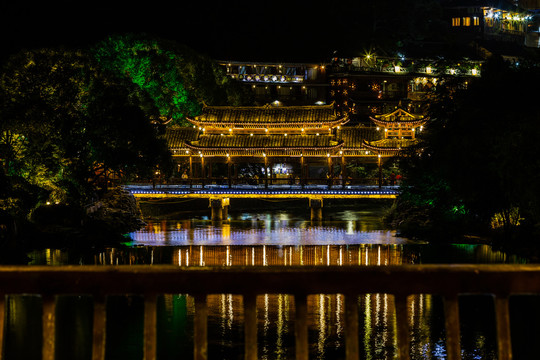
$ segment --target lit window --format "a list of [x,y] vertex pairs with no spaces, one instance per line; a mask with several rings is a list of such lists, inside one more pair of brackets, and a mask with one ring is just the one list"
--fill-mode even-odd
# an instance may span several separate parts
[[471,18],[469,17],[464,17],[463,20],[463,26],[470,26],[471,24]]
[[480,21],[478,17],[473,17],[473,24],[474,26],[478,26],[480,25]]
[[461,19],[459,18],[452,18],[452,26],[456,27],[461,25]]

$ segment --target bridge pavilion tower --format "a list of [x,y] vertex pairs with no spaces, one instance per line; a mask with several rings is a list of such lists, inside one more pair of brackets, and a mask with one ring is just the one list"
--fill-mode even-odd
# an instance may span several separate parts
[[368,149],[378,156],[379,168],[379,185],[382,179],[381,164],[384,157],[391,157],[399,155],[403,149],[417,144],[419,140],[416,135],[422,131],[424,126],[428,119],[423,115],[413,114],[399,107],[394,111],[381,115],[377,115],[370,117],[371,121],[377,126],[376,130],[384,135],[379,140],[369,141],[364,138],[363,143],[364,148]]
[[[352,184],[362,184],[363,179],[351,179],[347,173],[348,160],[363,163],[379,163],[378,185],[382,186],[381,167],[384,160],[397,155],[406,147],[418,143],[417,135],[427,120],[421,115],[414,115],[400,108],[390,113],[371,117],[373,126],[348,126],[349,117],[337,115],[333,104],[308,106],[274,106],[270,105],[238,107],[230,106],[204,106],[201,115],[188,119],[193,127],[171,127],[167,129],[166,138],[171,152],[179,167],[185,169],[190,183],[206,185],[219,181],[223,185],[241,184],[250,181],[266,188],[274,184],[316,184],[345,186],[346,182]],[[256,180],[242,178],[239,170],[247,165],[256,167],[260,175]],[[274,164],[294,164],[292,173],[276,173]],[[217,165],[227,167],[220,172],[226,171],[226,179],[214,177],[212,171]],[[314,173],[323,170],[329,177],[315,177]]]

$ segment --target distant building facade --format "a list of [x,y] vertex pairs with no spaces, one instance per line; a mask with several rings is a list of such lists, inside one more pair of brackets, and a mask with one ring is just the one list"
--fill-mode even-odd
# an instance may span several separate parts
[[539,31],[537,17],[536,13],[532,10],[538,9],[539,0],[533,0],[529,1],[520,1],[515,5],[509,3],[503,6],[480,6],[477,4],[468,5],[466,4],[446,7],[447,18],[453,32],[464,37],[468,37],[472,39],[479,39],[505,41],[509,41],[530,47],[539,47],[538,38]]
[[388,58],[378,57],[374,55],[349,58],[335,58],[327,64],[301,63],[254,63],[234,61],[218,62],[229,76],[250,89],[258,105],[270,104],[279,106],[335,104],[336,112],[341,116],[350,115],[352,121],[370,125],[369,116],[394,111],[401,103],[409,111],[422,114],[428,93],[448,77],[460,77],[463,81],[463,86],[467,86],[468,79],[481,76],[481,61],[471,61],[449,62],[444,60],[408,59],[404,57]]
[[288,105],[322,104],[326,102],[328,85],[327,81],[326,64],[304,63],[247,62],[239,61],[220,61],[218,62],[230,77],[242,83],[246,86],[250,88],[255,100],[258,105],[262,105],[270,103],[277,105],[281,103]]
[[404,57],[390,58],[377,57],[373,55],[346,59],[335,58],[328,70],[329,88],[329,102],[335,102],[338,113],[349,113],[352,121],[366,124],[370,124],[369,117],[378,114],[390,113],[402,105],[408,111],[416,113],[423,113],[431,91],[448,78],[458,78],[462,87],[468,86],[469,81],[481,75],[482,61],[447,61],[443,59],[409,59]]

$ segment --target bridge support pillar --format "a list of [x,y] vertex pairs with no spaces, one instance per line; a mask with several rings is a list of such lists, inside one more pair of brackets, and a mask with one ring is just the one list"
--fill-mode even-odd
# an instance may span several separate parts
[[229,198],[209,198],[209,206],[211,209],[211,221],[221,221],[226,220],[228,216]]
[[309,201],[309,206],[311,210],[311,221],[322,221],[322,216],[323,198],[310,198]]

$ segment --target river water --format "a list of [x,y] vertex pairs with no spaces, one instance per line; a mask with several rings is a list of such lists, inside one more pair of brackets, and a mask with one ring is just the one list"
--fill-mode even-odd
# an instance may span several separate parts
[[[91,254],[84,254],[54,249],[46,249],[29,254],[34,265],[91,264],[99,265],[172,264],[183,266],[252,266],[329,265],[352,266],[442,263],[522,263],[526,260],[497,251],[484,244],[448,244],[434,245],[399,237],[393,230],[387,230],[380,219],[387,203],[360,203],[353,206],[324,207],[326,222],[310,223],[307,209],[273,206],[263,211],[230,211],[230,220],[218,225],[209,221],[207,211],[188,212],[174,219],[149,221],[144,229],[131,234],[131,240],[123,248],[111,248]],[[396,320],[392,295],[384,294],[365,294],[358,297],[361,359],[396,359]],[[294,298],[285,294],[262,294],[257,299],[259,354],[260,359],[294,359]],[[341,294],[315,294],[308,297],[310,359],[344,359],[344,303]],[[158,297],[158,359],[192,359],[194,302],[191,296],[184,294],[169,294]],[[212,294],[208,296],[209,312],[209,355],[211,359],[243,359],[243,324],[242,297],[234,294]],[[107,359],[142,359],[142,299],[134,296],[108,298]],[[428,294],[411,296],[409,303],[412,359],[445,359],[445,334],[441,298]],[[488,296],[461,296],[460,303],[463,359],[496,359],[496,349],[492,298]],[[58,346],[57,359],[90,359],[92,298],[83,297],[60,297],[58,305]],[[39,310],[40,298],[31,296],[11,296],[8,300],[8,323],[6,329],[6,359],[39,359]],[[530,354],[529,344],[540,332],[529,327],[524,330],[513,322],[515,359],[522,354]],[[527,324],[531,316],[540,316],[533,310],[525,314],[518,309],[538,305],[538,298],[522,297],[511,300],[512,315]]]

